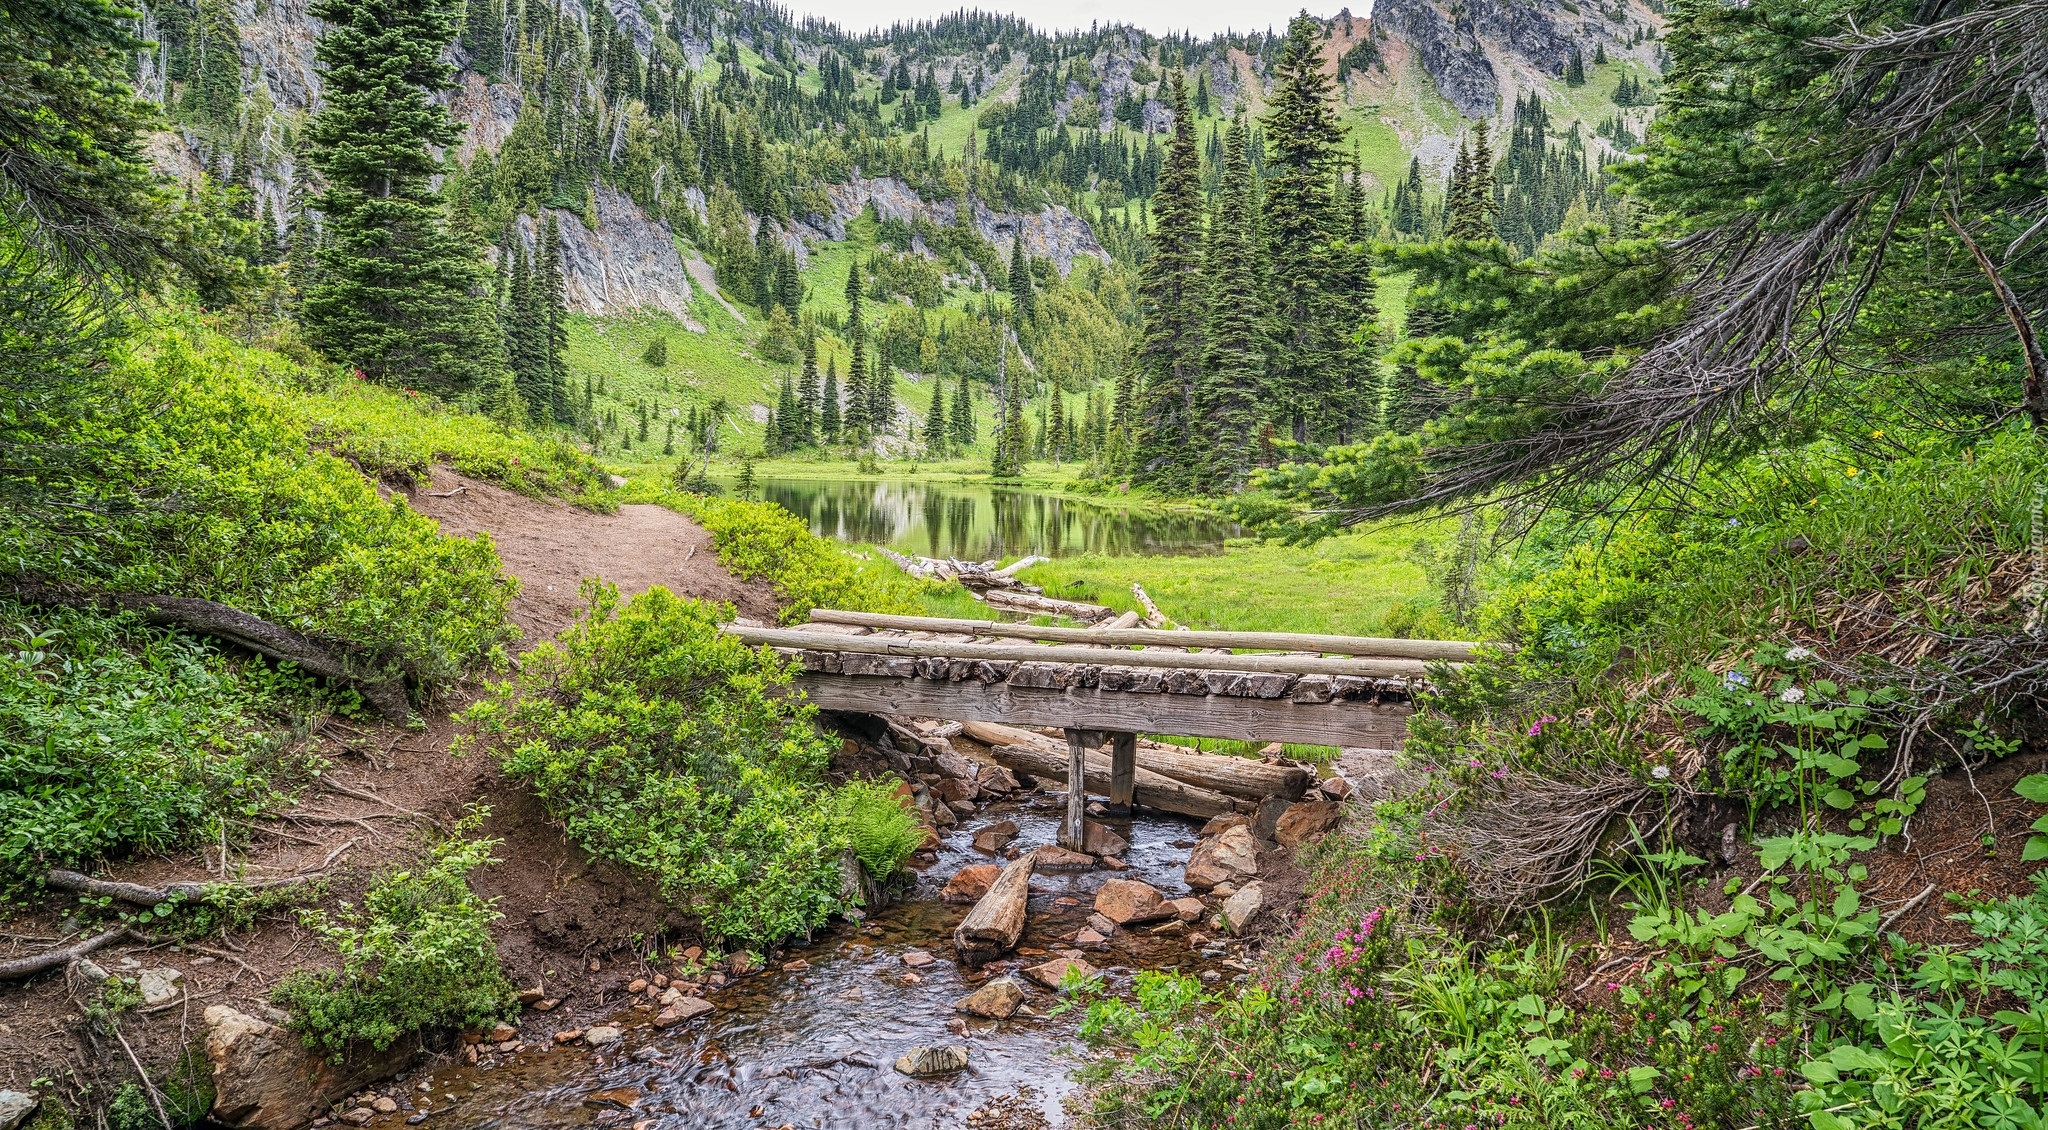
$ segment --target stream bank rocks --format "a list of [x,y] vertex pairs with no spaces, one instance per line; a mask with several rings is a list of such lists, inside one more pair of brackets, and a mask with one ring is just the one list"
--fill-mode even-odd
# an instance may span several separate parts
[[956,1073],[969,1067],[969,1055],[967,1047],[954,1045],[938,1047],[918,1046],[895,1061],[894,1067],[899,1073],[914,1077],[925,1077]]
[[338,1100],[371,1081],[387,1077],[407,1067],[419,1052],[416,1043],[404,1039],[386,1051],[353,1057],[337,1066],[306,1048],[297,1036],[283,1028],[224,1005],[211,1005],[204,1011],[206,1055],[211,1064],[215,1096],[211,1119],[235,1130],[296,1130],[328,1110]]
[[38,1100],[31,1094],[9,1090],[0,1090],[0,1130],[15,1130],[24,1124],[37,1108]]
[[991,980],[967,996],[955,1002],[953,1007],[956,1012],[987,1019],[1007,1019],[1016,1013],[1025,1001],[1025,990],[1009,977],[999,977]]

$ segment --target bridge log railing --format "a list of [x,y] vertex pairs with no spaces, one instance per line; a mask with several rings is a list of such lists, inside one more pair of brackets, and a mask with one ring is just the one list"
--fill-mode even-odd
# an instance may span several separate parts
[[[724,629],[744,643],[773,647],[802,666],[797,683],[822,710],[1064,729],[1069,810],[1059,838],[1064,846],[1080,850],[1084,807],[1090,779],[1101,782],[1112,804],[1168,800],[1170,807],[1209,807],[1140,774],[1136,735],[1150,733],[1350,747],[1394,748],[1404,739],[1412,691],[1426,680],[1430,664],[1468,661],[1474,644],[1288,633],[1165,630],[1128,627],[1067,628],[1006,622],[886,615],[819,609],[808,625],[792,629],[734,623]],[[1225,761],[1202,754],[1160,754],[1147,772],[1184,780],[1169,763],[1175,757]],[[1106,782],[1089,754],[1106,740],[1111,747]],[[1040,755],[1029,770],[1052,776],[1052,758]]]

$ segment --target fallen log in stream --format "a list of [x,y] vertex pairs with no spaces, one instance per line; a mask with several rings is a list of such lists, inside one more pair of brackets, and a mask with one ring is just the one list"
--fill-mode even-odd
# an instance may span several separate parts
[[[1313,770],[1298,765],[1276,765],[1247,758],[1165,750],[1154,744],[1139,744],[1136,761],[1142,793],[1147,773],[1204,791],[1257,800],[1275,796],[1290,800],[1298,799],[1317,780]],[[965,735],[989,745],[1030,748],[1065,760],[1066,750],[1050,739],[1029,730],[994,723],[964,722],[961,726]]]
[[[1236,810],[1230,796],[1167,777],[1141,767],[1136,771],[1133,802],[1143,807],[1203,819]],[[1063,749],[1057,752],[1035,745],[995,745],[991,755],[1003,768],[1051,781],[1065,782],[1069,769],[1069,752]],[[1113,775],[1111,758],[1107,754],[1091,752],[1086,756],[1084,790],[1101,795],[1110,796]]]
[[1028,852],[1006,865],[988,891],[975,905],[954,933],[955,951],[961,960],[971,966],[983,965],[1015,947],[1024,930],[1030,881],[1035,865],[1035,852]]

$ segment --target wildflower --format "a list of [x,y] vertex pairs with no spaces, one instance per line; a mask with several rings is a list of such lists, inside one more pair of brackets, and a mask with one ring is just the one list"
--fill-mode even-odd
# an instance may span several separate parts
[[1816,655],[1813,650],[1804,646],[1795,646],[1785,651],[1784,658],[1789,661],[1798,662],[1811,659]]
[[1724,686],[1731,688],[1746,688],[1752,685],[1749,677],[1741,671],[1731,670],[1724,674],[1723,678]]
[[1557,721],[1555,715],[1545,714],[1530,727],[1528,733],[1529,737],[1540,737],[1549,723]]
[[1781,702],[1794,704],[1803,702],[1806,696],[1805,690],[1797,686],[1791,686],[1782,691],[1778,697]]
[[1659,765],[1652,768],[1650,771],[1652,777],[1659,780],[1666,780],[1670,778],[1671,774],[1670,767]]

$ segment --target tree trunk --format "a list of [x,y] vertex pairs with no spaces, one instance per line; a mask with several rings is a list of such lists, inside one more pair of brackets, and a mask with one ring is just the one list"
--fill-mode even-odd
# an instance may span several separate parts
[[[1232,799],[1224,794],[1172,779],[1140,767],[1134,773],[1133,802],[1139,806],[1204,819],[1235,810]],[[1070,754],[1066,751],[1054,752],[1042,746],[1000,745],[993,748],[992,755],[998,764],[1012,771],[1050,780],[1064,779],[1068,771]],[[1085,758],[1085,791],[1106,796],[1110,794],[1113,772],[1111,758],[1096,753]]]

